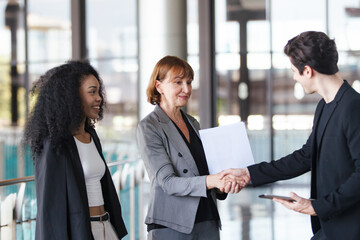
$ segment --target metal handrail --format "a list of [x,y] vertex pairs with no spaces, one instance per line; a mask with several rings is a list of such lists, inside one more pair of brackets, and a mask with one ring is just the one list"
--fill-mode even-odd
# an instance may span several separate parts
[[[13,185],[16,184],[24,182],[30,182],[35,180],[35,178],[32,174],[32,176],[23,177],[10,179],[2,180],[0,180],[0,187],[5,186]],[[108,167],[111,167],[128,163],[134,162],[137,160],[126,160],[122,161],[114,162],[107,163]]]
[[0,181],[0,186],[6,186],[20,183],[25,182],[35,181],[34,180],[34,176],[29,176],[25,177],[11,179],[3,180]]
[[[36,221],[36,218],[30,218],[28,219],[18,220],[14,221],[17,223],[15,224],[29,223],[33,221]],[[3,224],[5,225],[0,225],[0,228],[4,227],[8,227],[10,225],[8,224]]]
[[[130,204],[130,218],[130,223],[131,221],[132,225],[130,228],[131,235],[135,235],[135,218],[136,220],[135,213],[135,186],[136,182],[137,182],[135,178],[137,175],[132,171],[128,172],[128,173],[130,177]],[[0,181],[0,186],[5,186],[20,183],[34,181],[34,176],[29,176],[27,177],[17,178],[5,180]],[[131,160],[125,160],[107,163],[108,167],[111,167],[126,164],[136,163],[139,159],[135,159]],[[14,223],[19,224],[25,223],[28,222],[36,221],[36,218],[30,218],[26,219],[13,219]],[[143,210],[141,208],[139,211],[139,218],[143,219],[142,218],[142,214]],[[5,225],[0,225],[0,228],[7,227],[10,225],[8,224],[3,224]],[[142,236],[143,229],[142,228],[140,224],[140,236]],[[139,196],[139,202],[142,202],[142,196]],[[134,240],[134,236],[130,236],[130,240]],[[141,183],[139,186],[142,189]],[[139,176],[141,175],[140,173]]]

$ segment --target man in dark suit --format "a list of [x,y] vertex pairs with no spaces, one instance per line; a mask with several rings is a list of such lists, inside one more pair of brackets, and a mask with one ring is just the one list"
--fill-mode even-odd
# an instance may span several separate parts
[[300,149],[276,161],[264,162],[250,166],[244,169],[230,169],[223,172],[223,176],[235,178],[242,186],[251,180],[254,186],[258,186],[264,184],[296,177],[311,170],[311,200],[299,196],[294,193],[289,193],[295,202],[278,199],[274,199],[289,209],[306,214],[311,215],[311,222],[314,235],[312,240],[327,239],[334,240],[342,239],[351,240],[360,239],[360,95],[344,80],[340,77],[337,66],[338,56],[335,43],[324,33],[311,31],[302,33],[289,41],[284,49],[285,54],[289,57],[295,81],[301,84],[307,94],[318,93],[324,98],[318,103],[315,113],[312,132],[307,141]]

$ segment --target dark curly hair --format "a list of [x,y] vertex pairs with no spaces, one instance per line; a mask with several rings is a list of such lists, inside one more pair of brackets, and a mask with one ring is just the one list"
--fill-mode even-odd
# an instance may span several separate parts
[[337,64],[338,60],[338,54],[336,46],[335,41],[329,38],[325,33],[321,32],[312,31],[308,31],[302,33],[295,37],[289,40],[284,49],[284,53],[289,57],[291,62],[298,70],[301,75],[302,75],[305,66],[307,65],[315,70],[320,73],[330,75],[334,74],[339,71]]
[[87,62],[73,61],[69,61],[64,64],[53,68],[49,70],[34,83],[31,91],[32,96],[35,100],[35,104],[26,123],[24,134],[24,143],[30,145],[33,156],[40,154],[42,152],[44,140],[48,139],[53,147],[57,150],[61,149],[63,141],[70,136],[72,132],[80,127],[81,122],[85,117],[79,91],[82,80],[92,74],[99,82],[100,87],[99,94],[102,99],[100,106],[100,110],[98,119],[93,119],[86,118],[85,124],[85,128],[94,127],[95,122],[102,119],[103,115],[103,109],[105,105],[104,99],[105,95],[102,81],[99,76],[98,72]]

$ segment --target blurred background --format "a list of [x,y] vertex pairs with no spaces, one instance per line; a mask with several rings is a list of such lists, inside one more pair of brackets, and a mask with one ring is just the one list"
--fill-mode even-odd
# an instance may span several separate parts
[[[301,86],[293,81],[289,61],[282,51],[288,40],[301,32],[310,30],[323,31],[336,41],[339,54],[340,73],[356,90],[360,92],[360,0],[354,0],[219,0],[0,0],[0,199],[1,205],[0,232],[1,240],[20,239],[34,239],[34,228],[36,220],[36,201],[33,174],[33,163],[27,147],[20,144],[24,125],[32,105],[29,91],[33,82],[48,69],[72,59],[87,59],[98,71],[104,82],[107,95],[107,107],[104,119],[95,126],[102,141],[104,152],[118,190],[125,220],[129,233],[126,239],[145,239],[144,217],[146,213],[149,185],[135,142],[135,131],[138,122],[152,110],[153,106],[146,102],[145,90],[152,70],[156,62],[165,55],[175,55],[187,60],[195,71],[192,96],[185,111],[199,119],[202,128],[220,126],[241,121],[245,122],[255,162],[268,161],[279,158],[301,147],[311,132],[313,115],[317,103],[320,99],[320,95],[305,95]],[[298,178],[257,188],[248,187],[218,204],[223,226],[220,239],[242,240],[259,239],[263,240],[308,239],[312,236],[309,217],[288,210],[268,200],[258,199],[258,194],[267,193],[288,195],[291,190],[304,197],[309,197],[310,174],[306,174]]]

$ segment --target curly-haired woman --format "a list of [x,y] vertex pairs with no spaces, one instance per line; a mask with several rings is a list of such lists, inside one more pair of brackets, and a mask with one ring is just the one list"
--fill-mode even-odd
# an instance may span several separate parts
[[49,70],[35,82],[32,91],[35,97],[35,105],[26,124],[25,133],[25,140],[30,146],[34,158],[37,201],[36,239],[120,239],[127,234],[121,214],[121,206],[109,171],[103,157],[100,141],[94,129],[94,123],[103,118],[104,92],[102,81],[94,68],[86,62],[71,61]]

